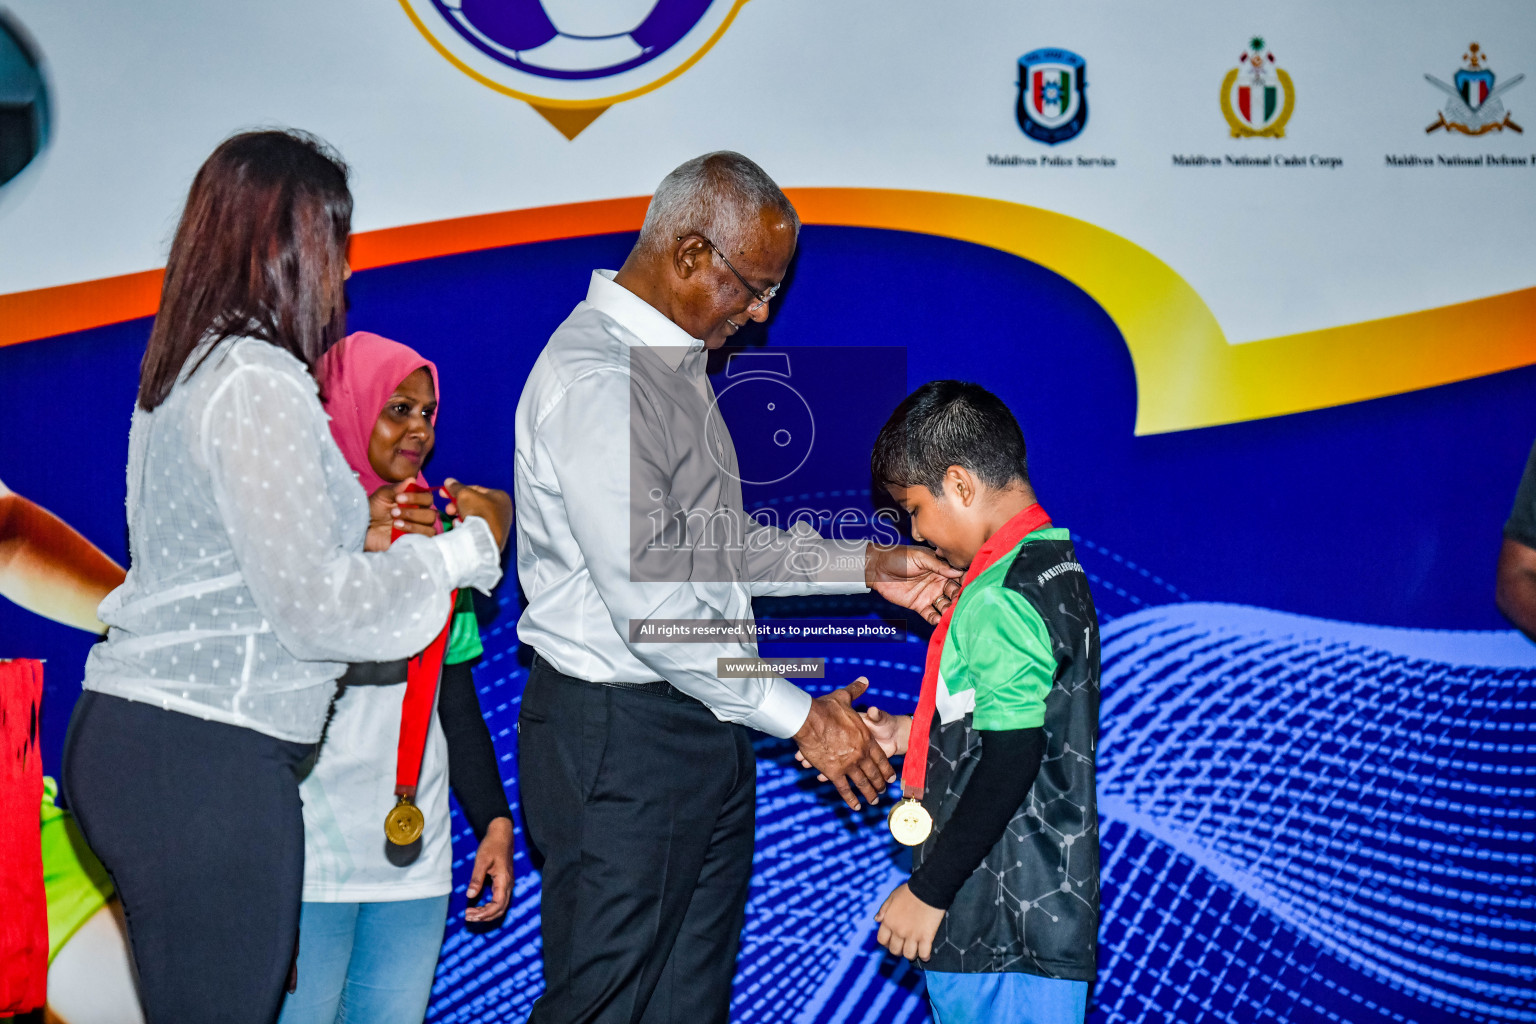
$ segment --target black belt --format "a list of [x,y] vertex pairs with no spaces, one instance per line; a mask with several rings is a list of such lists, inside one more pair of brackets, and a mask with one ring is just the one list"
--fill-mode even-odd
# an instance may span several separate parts
[[391,685],[405,682],[407,678],[408,659],[401,659],[396,661],[351,663],[339,681],[344,686],[374,685]]
[[683,702],[700,703],[697,699],[664,680],[633,682],[590,681],[562,673],[540,655],[536,654],[534,660],[534,668],[540,668],[564,681],[584,685],[597,685],[630,692],[636,692]]

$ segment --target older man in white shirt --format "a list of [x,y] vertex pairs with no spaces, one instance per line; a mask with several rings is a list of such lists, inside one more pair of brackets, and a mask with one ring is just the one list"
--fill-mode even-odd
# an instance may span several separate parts
[[923,549],[843,543],[761,525],[745,515],[735,452],[704,370],[707,357],[750,319],[762,320],[794,253],[800,223],[792,205],[762,169],[740,154],[721,152],[690,160],[667,176],[656,191],[635,247],[619,272],[594,271],[586,299],[556,331],[533,368],[518,406],[515,474],[519,576],[529,604],[519,624],[519,639],[537,652],[520,715],[520,790],[533,844],[544,857],[542,911],[546,992],[533,1009],[534,1024],[623,1021],[698,1024],[726,1019],[751,866],[755,771],[749,729],[796,740],[805,759],[832,780],[851,807],[874,800],[895,774],[849,705],[865,686],[861,680],[816,700],[783,677],[720,678],[717,658],[756,655],[755,643],[637,643],[632,623],[655,619],[722,621],[752,619],[752,596],[860,592],[870,588],[935,620],[954,592],[956,572]]

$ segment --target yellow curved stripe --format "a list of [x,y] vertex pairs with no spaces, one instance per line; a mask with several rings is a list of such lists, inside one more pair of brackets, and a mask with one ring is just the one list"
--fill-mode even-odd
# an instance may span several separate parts
[[401,6],[416,29],[439,54],[462,73],[479,83],[502,94],[523,100],[534,106],[560,110],[573,110],[597,107],[605,108],[650,92],[668,83],[688,70],[704,56],[723,36],[747,0],[736,0],[722,22],[701,47],[676,68],[648,84],[603,98],[576,100],[555,99],[524,92],[504,85],[477,71],[460,59],[438,40],[406,0],[399,0]]
[[[1155,256],[1114,233],[1062,214],[998,200],[943,193],[847,188],[789,189],[805,223],[879,228],[952,238],[1008,252],[1051,270],[1080,287],[1110,315],[1126,341],[1134,366],[1138,393],[1136,434],[1155,434],[1315,410],[1450,383],[1536,363],[1536,288],[1370,321],[1230,346],[1210,309],[1188,283]],[[359,269],[532,242],[637,230],[644,215],[645,196],[480,215],[363,233],[353,237],[352,264]],[[13,344],[152,315],[159,299],[159,270],[0,296],[0,345]]]
[[1116,234],[1068,216],[1008,202],[961,195],[909,191],[829,188],[789,190],[805,222],[882,228],[954,238],[1008,252],[1050,269],[1082,288],[1109,314],[1123,335],[1134,364],[1139,397],[1135,433],[1145,435],[1259,419],[1341,405],[1467,379],[1536,363],[1536,287],[1434,309],[1230,346],[1213,314],[1192,287],[1157,257]]

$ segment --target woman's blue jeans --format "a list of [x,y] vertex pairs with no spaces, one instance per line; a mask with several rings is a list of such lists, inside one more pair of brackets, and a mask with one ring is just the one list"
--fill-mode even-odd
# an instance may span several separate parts
[[420,1024],[425,1016],[437,961],[444,935],[449,896],[390,902],[338,903],[303,902],[301,909],[297,989],[285,998],[278,1024]]

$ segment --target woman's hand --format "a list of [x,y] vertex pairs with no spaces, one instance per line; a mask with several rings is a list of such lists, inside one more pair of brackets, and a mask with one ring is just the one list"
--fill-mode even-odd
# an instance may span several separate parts
[[465,920],[471,923],[492,921],[503,916],[509,904],[513,886],[513,832],[510,818],[498,817],[491,821],[476,853],[472,874],[465,893],[472,903],[481,893],[488,875],[491,881],[491,895],[489,901],[466,907]]
[[499,548],[505,548],[513,516],[513,508],[510,496],[504,491],[473,485],[462,484],[451,477],[443,482],[442,491],[450,501],[445,510],[448,515],[460,517],[477,516],[485,520],[490,528]]
[[378,488],[369,497],[370,524],[365,539],[365,550],[372,552],[385,551],[390,547],[394,528],[428,537],[435,535],[438,514],[432,503],[432,495],[428,492],[403,493],[412,482],[408,480]]

